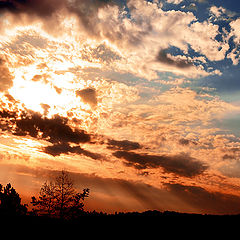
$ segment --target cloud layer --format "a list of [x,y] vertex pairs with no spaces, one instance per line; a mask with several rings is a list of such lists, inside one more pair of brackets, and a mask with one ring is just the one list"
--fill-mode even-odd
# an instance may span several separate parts
[[10,72],[4,60],[0,58],[0,70],[1,74],[0,79],[0,91],[4,91],[10,89],[8,88],[12,87],[13,83],[13,77]]
[[167,172],[173,173],[180,176],[191,177],[193,177],[202,173],[207,169],[207,167],[199,161],[196,160],[185,154],[178,155],[172,156],[163,155],[159,156],[157,155],[139,154],[131,152],[121,151],[116,151],[116,152],[112,154],[118,158],[122,158],[126,160],[125,163],[128,167],[129,166],[133,167],[137,169],[142,169],[157,168],[161,167]]
[[[94,0],[90,1],[84,0],[13,0],[0,2],[0,69],[1,73],[0,80],[0,164],[10,172],[17,168],[16,172],[9,174],[13,179],[22,178],[22,186],[32,183],[32,178],[35,173],[34,167],[50,174],[46,169],[52,169],[51,175],[61,168],[72,170],[79,182],[89,183],[96,193],[94,197],[111,210],[115,208],[132,210],[136,205],[138,209],[152,208],[215,213],[238,212],[240,177],[239,179],[240,135],[238,127],[240,108],[238,92],[238,66],[240,57],[239,40],[239,15],[223,6],[205,1],[183,1],[179,0],[157,1],[134,0],[122,1]],[[224,95],[219,92],[219,84],[224,90]]]
[[[164,11],[159,4],[145,1],[133,0],[127,1],[127,5],[120,4],[116,1],[102,1],[100,0],[90,1],[76,0],[72,1],[63,0],[59,1],[41,1],[40,5],[38,1],[20,1],[2,2],[1,7],[2,11],[6,13],[9,12],[14,15],[24,14],[28,16],[35,16],[41,19],[42,22],[46,21],[45,16],[51,21],[56,23],[56,29],[66,30],[64,25],[61,22],[61,15],[68,17],[76,16],[79,25],[78,31],[83,31],[91,37],[101,40],[106,39],[117,47],[121,54],[121,61],[116,61],[113,65],[122,71],[129,72],[148,79],[153,79],[157,78],[159,72],[167,71],[193,78],[215,74],[219,74],[219,72],[207,67],[203,59],[206,58],[210,61],[220,61],[225,59],[226,55],[236,64],[238,56],[234,51],[230,51],[230,38],[218,30],[219,26],[209,21],[199,22],[196,17],[192,12],[174,11]],[[174,47],[182,52],[169,58],[165,53],[165,48]],[[232,36],[238,37],[237,31],[234,30],[236,25],[232,22]],[[197,53],[193,58],[192,50]],[[137,62],[138,70],[134,67]],[[131,19],[128,14],[128,10],[131,14]],[[220,35],[222,40],[217,40]]]

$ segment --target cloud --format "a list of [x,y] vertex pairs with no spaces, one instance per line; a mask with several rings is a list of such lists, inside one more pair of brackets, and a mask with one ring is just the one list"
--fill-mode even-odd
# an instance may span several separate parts
[[231,21],[233,17],[237,15],[237,13],[236,13],[224,8],[225,7],[218,7],[214,5],[212,6],[211,6],[209,10],[211,17],[210,19],[213,21],[215,20],[220,21]]
[[240,30],[240,26],[239,28],[240,22],[240,18],[236,19],[236,20],[231,22],[230,25],[232,29],[232,33],[234,34],[234,39],[235,43],[239,45],[240,43],[240,32],[239,34]]
[[[215,40],[216,36],[220,34],[218,30],[219,26],[206,21],[200,23],[192,12],[174,11],[165,11],[155,2],[132,0],[126,1],[126,7],[121,1],[99,0],[94,0],[90,1],[84,0],[56,0],[50,1],[44,0],[40,5],[39,0],[35,1],[30,0],[20,1],[16,0],[2,6],[2,11],[9,11],[14,14],[23,13],[30,16],[37,16],[37,19],[43,24],[42,28],[50,34],[74,32],[74,36],[80,35],[100,40],[98,47],[88,48],[92,53],[92,58],[100,60],[100,63],[106,67],[122,72],[129,72],[141,77],[149,79],[155,79],[159,77],[158,73],[167,71],[179,75],[195,78],[212,74],[217,74],[218,72],[207,70],[204,64],[199,60],[197,65],[193,64],[193,58],[189,57],[184,59],[183,56],[169,56],[165,54],[165,50],[158,51],[160,49],[166,49],[170,46],[176,47],[183,51],[185,55],[191,56],[193,53],[190,48],[196,52],[196,55],[203,55],[211,61],[216,61],[223,60],[227,51],[229,50],[229,45],[227,41],[219,41]],[[67,27],[68,25],[62,23],[70,21],[74,21],[74,30]],[[35,39],[36,44],[45,44]],[[180,2],[180,0],[170,0],[175,3]],[[158,63],[156,63],[156,56],[158,56]],[[81,24],[75,24],[77,20]],[[84,51],[81,51],[84,59]],[[107,40],[104,44],[102,40]],[[22,51],[19,47],[17,51]],[[227,55],[231,57],[231,52]],[[128,12],[125,10],[127,6]],[[59,14],[60,10],[64,10]],[[53,26],[54,23],[54,28],[48,26]]]
[[90,152],[90,151],[82,149],[80,146],[75,146],[73,147],[71,146],[67,143],[61,143],[59,144],[54,144],[50,146],[45,147],[41,150],[44,150],[42,151],[53,156],[58,156],[62,154],[66,154],[73,153],[86,156],[91,158],[95,160],[97,159],[101,159],[103,157],[99,154]]
[[194,0],[200,3],[207,3],[209,1],[207,0]]
[[187,139],[182,138],[179,140],[179,144],[184,145],[189,145],[190,141]]
[[47,17],[49,18],[54,16],[55,19],[57,19],[56,13],[57,13],[61,10],[66,10],[70,13],[76,15],[80,23],[88,33],[96,36],[100,34],[97,29],[98,17],[98,10],[104,7],[110,5],[114,5],[118,3],[116,1],[106,0],[94,0],[90,1],[86,0],[50,0],[52,1],[46,0],[12,0],[10,1],[0,1],[0,12],[9,12],[16,15],[19,14],[26,14],[31,16],[35,16],[39,17],[43,19]]
[[[149,102],[145,101],[145,104],[130,104],[125,107],[125,111],[131,112],[132,119],[128,118],[128,124],[131,122],[136,126],[141,119],[141,125],[143,122],[147,124],[151,122],[151,125],[157,127],[161,123],[168,122],[175,126],[182,125],[183,123],[188,126],[194,124],[203,125],[207,125],[215,119],[221,119],[222,116],[230,112],[235,112],[239,111],[239,108],[234,106],[233,105],[223,101],[216,96],[212,96],[208,94],[204,94],[198,93],[188,88],[174,87],[152,98]],[[125,115],[120,121],[124,121]],[[155,133],[150,133],[153,135]]]
[[[238,214],[240,210],[240,196],[213,191],[200,187],[182,184],[176,184],[172,183],[164,184],[162,188],[155,187],[151,185],[138,181],[128,180],[116,177],[112,178],[99,176],[96,174],[78,173],[75,168],[73,171],[69,171],[69,173],[74,182],[74,184],[77,189],[81,189],[84,187],[88,187],[91,192],[91,196],[86,202],[86,209],[106,212],[125,211],[136,211],[157,210],[164,211],[168,210],[181,212],[211,214]],[[0,177],[5,176],[6,171],[12,184],[18,189],[23,189],[23,185],[28,192],[25,191],[27,201],[30,201],[29,190],[37,192],[43,182],[52,177],[58,175],[59,171],[49,169],[40,167],[36,168],[31,168],[26,165],[13,165],[0,163]]]
[[[74,186],[78,189],[82,189],[84,187],[88,187],[91,192],[91,197],[86,202],[85,206],[87,210],[91,210],[108,212],[121,211],[143,211],[147,209],[167,209],[171,206],[176,206],[176,202],[173,203],[169,193],[151,186],[147,184],[118,178],[107,178],[101,177],[96,174],[91,174],[81,173],[74,171],[69,173],[74,182]],[[46,168],[31,168],[26,165],[5,165],[0,163],[0,181],[2,176],[6,176],[4,173],[8,172],[8,176],[16,176],[11,178],[11,183],[18,189],[22,189],[23,185],[28,189],[27,196],[27,201],[30,201],[32,193],[29,193],[29,189],[33,189],[36,193],[43,182],[50,178],[59,174],[59,171],[53,171]],[[6,178],[4,178],[5,182]]]
[[210,192],[205,189],[201,187],[194,186],[190,186],[179,184],[165,184],[165,185],[169,191],[177,197],[179,198],[190,205],[194,208],[203,213],[222,214],[227,214],[225,213],[232,214],[236,213],[235,214],[240,211],[240,198],[237,196],[229,194],[225,194],[218,192]]
[[[127,71],[133,73],[138,76],[152,80],[158,78],[158,72],[170,72],[188,77],[195,78],[212,74],[218,74],[214,71],[207,70],[201,61],[194,65],[193,58],[185,56],[201,55],[205,56],[211,61],[223,60],[229,48],[228,42],[220,42],[214,39],[219,33],[217,25],[207,22],[199,22],[195,15],[191,12],[173,11],[165,11],[159,7],[157,3],[146,1],[132,0],[127,2],[128,9],[130,10],[131,18],[124,15],[120,15],[119,11],[113,11],[120,17],[113,20],[112,14],[107,14],[105,9],[102,9],[102,15],[98,27],[101,31],[102,36],[116,45],[122,54],[122,59],[117,64],[118,70],[124,60],[125,63],[123,71]],[[168,56],[165,52],[169,46],[173,46],[183,51],[184,56]],[[195,50],[195,54],[189,50]],[[119,22],[119,18],[124,20]],[[138,64],[138,68],[134,67]],[[159,61],[156,63],[156,58]]]
[[209,8],[210,13],[216,17],[217,18],[218,18],[226,12],[226,9],[222,7],[212,6],[211,6],[210,10]]
[[161,62],[168,65],[177,67],[178,68],[188,68],[194,65],[192,64],[194,63],[189,62],[188,60],[178,59],[174,59],[168,54],[167,53],[167,49],[161,49],[158,54],[156,60],[157,58],[157,61]]
[[239,49],[240,41],[240,26],[239,28],[240,22],[240,18],[238,18],[230,23],[231,29],[231,36],[233,36],[233,40],[235,44],[235,46],[232,51],[228,53],[228,59],[229,57],[232,61],[234,65],[238,65],[240,61],[240,53]]
[[119,150],[123,150],[126,151],[140,149],[141,147],[141,145],[139,143],[127,140],[118,141],[118,140],[109,139],[107,143],[109,149]]
[[19,118],[17,113],[13,111],[1,110],[0,115],[3,120],[9,123],[8,130],[14,134],[20,136],[27,136],[27,135],[32,137],[46,140],[52,143],[59,143],[57,144],[66,143],[84,143],[90,141],[90,135],[85,132],[86,131],[75,129],[74,131],[68,124],[68,119],[56,115],[52,118],[47,118],[42,116],[38,113],[28,111],[28,113],[24,112],[19,116],[22,118]]
[[[54,156],[58,156],[62,154],[68,154],[72,153],[86,156],[95,160],[98,159],[102,159],[101,155],[84,149],[77,145],[76,144],[86,143],[91,141],[91,135],[82,130],[76,129],[72,129],[68,124],[68,119],[56,115],[52,118],[48,118],[40,115],[39,113],[31,112],[20,114],[21,118],[19,120],[19,113],[12,111],[2,110],[0,113],[0,129],[4,131],[8,131],[15,135],[20,136],[30,136],[37,139],[43,139],[53,144],[48,146],[41,147],[42,151],[50,155]],[[48,111],[48,105],[42,104],[44,111]],[[71,147],[70,143],[75,144]]]
[[53,119],[44,118],[39,114],[34,113],[30,116],[24,116],[20,119],[16,119],[16,129],[14,134],[19,135],[29,135],[36,138],[40,137],[41,138],[53,143],[57,143],[70,142],[74,143],[89,142],[90,140],[90,135],[86,133],[82,130],[74,130],[69,126],[67,124],[68,120],[57,115],[52,118]]
[[42,103],[40,104],[44,111],[44,112],[45,117],[48,113],[50,108],[51,107],[47,104]]
[[13,0],[9,1],[0,1],[0,11],[8,11],[14,14],[19,14],[24,13],[36,15],[42,17],[46,17],[50,16],[59,9],[65,5],[67,1],[65,0],[50,0],[52,1],[46,0]]
[[92,47],[93,46],[90,46],[87,48],[82,49],[81,54],[81,58],[90,62],[95,62],[93,61],[100,62],[101,64],[105,64],[105,68],[106,67],[117,61],[121,59],[121,56],[116,52],[109,46],[108,46],[105,44],[101,43],[96,46]]
[[185,0],[167,0],[168,3],[177,4],[179,4]]
[[12,88],[13,82],[13,77],[10,72],[7,66],[6,67],[6,63],[1,57],[0,59],[0,74],[1,72],[0,77],[0,91],[5,91],[9,89],[11,86]]
[[173,173],[180,176],[189,177],[193,177],[199,175],[204,172],[207,168],[207,166],[186,154],[180,154],[171,156],[169,155],[158,155],[140,154],[132,152],[122,151],[117,151],[113,153],[113,155],[118,158],[122,158],[126,160],[125,163],[128,166],[135,167],[133,168],[140,169],[157,168],[162,167],[166,172]]
[[92,106],[93,107],[95,107],[97,104],[97,99],[96,90],[93,88],[85,88],[87,89],[78,90],[76,91],[76,95],[81,97],[82,101]]
[[99,18],[98,12],[99,10],[100,9],[110,5],[115,5],[117,1],[105,0],[95,0],[91,1],[87,0],[72,0],[74,1],[69,1],[67,5],[67,9],[72,13],[76,14],[81,24],[88,33],[94,36],[99,36],[100,34],[100,29],[98,28]]
[[3,131],[12,131],[13,126],[15,123],[15,118],[16,120],[17,114],[15,112],[11,112],[6,110],[2,110],[1,112],[0,110],[0,129]]

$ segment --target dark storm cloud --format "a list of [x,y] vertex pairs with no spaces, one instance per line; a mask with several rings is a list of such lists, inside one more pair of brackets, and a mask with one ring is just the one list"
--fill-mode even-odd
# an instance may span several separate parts
[[207,169],[207,166],[186,154],[181,154],[172,156],[162,155],[159,156],[157,155],[139,154],[131,152],[123,151],[117,151],[113,153],[113,155],[118,158],[122,158],[126,160],[125,163],[128,166],[134,167],[134,168],[138,169],[157,168],[162,167],[166,172],[173,173],[180,176],[191,177],[193,177],[202,173]]
[[8,1],[0,1],[0,12],[10,12],[14,14],[18,14],[25,13],[25,14],[38,16],[42,18],[49,17],[53,16],[53,14],[62,9],[67,9],[71,13],[75,14],[78,17],[79,21],[86,31],[91,34],[98,35],[96,27],[97,20],[98,18],[97,14],[99,9],[105,6],[109,5],[118,4],[117,1],[111,0],[70,0],[72,1],[64,0],[10,0]]
[[1,112],[0,110],[0,117],[4,119],[10,119],[15,120],[17,116],[15,112],[11,112],[6,110],[2,110]]
[[22,116],[22,118],[16,120],[16,129],[14,133],[16,135],[29,135],[36,138],[40,137],[52,143],[69,143],[67,142],[77,143],[90,142],[90,135],[86,133],[82,130],[77,130],[79,129],[74,130],[69,126],[67,125],[68,121],[66,118],[61,117],[57,115],[50,119],[41,116],[40,114],[35,113],[31,115]]
[[[62,154],[69,154],[71,153],[86,156],[95,160],[99,159],[103,159],[103,155],[86,150],[79,146],[79,144],[89,142],[87,143],[91,143],[91,135],[82,130],[76,129],[72,129],[68,124],[68,119],[56,115],[52,118],[48,118],[39,114],[34,112],[22,113],[21,118],[19,118],[18,113],[5,110],[1,110],[0,113],[0,128],[1,130],[10,132],[14,135],[21,136],[29,136],[33,137],[37,139],[43,139],[53,144],[49,146],[42,147],[42,151],[50,155],[54,156],[58,156]],[[48,111],[49,106],[45,104],[42,104],[42,107]],[[73,143],[73,146],[69,145]]]
[[176,60],[175,60],[171,58],[167,55],[167,50],[169,49],[161,49],[158,54],[156,58],[156,60],[167,65],[173,66],[179,68],[187,68],[193,66],[193,63],[190,62],[186,60],[180,60],[182,59]]
[[182,139],[179,140],[179,144],[184,145],[189,145],[190,141],[187,139],[182,138]]
[[67,9],[72,13],[76,14],[81,24],[89,34],[95,35],[99,35],[98,28],[97,30],[96,26],[98,22],[98,18],[97,14],[99,10],[100,9],[106,6],[111,5],[115,5],[117,1],[109,0],[74,0],[70,2],[69,2],[67,6]]
[[3,111],[0,111],[0,129],[3,131],[9,131],[11,132],[13,127],[15,123],[15,120],[17,116],[15,112],[10,112],[5,110],[1,110]]
[[48,146],[43,148],[43,152],[44,152],[50,155],[54,156],[58,156],[62,154],[66,154],[73,153],[80,155],[84,155],[91,158],[95,160],[98,159],[99,159],[103,157],[99,154],[90,152],[90,151],[82,149],[80,146],[71,146],[67,143],[61,143],[59,144],[53,144],[52,146]]
[[15,14],[23,13],[36,15],[41,17],[45,17],[50,16],[59,9],[65,5],[67,1],[65,0],[11,0],[7,1],[0,1],[0,11],[8,11]]
[[122,150],[126,151],[140,149],[141,147],[141,145],[139,143],[130,141],[128,140],[124,140],[120,141],[112,139],[109,139],[107,143],[108,147],[106,148],[117,150]]
[[[5,123],[8,127],[7,129],[15,135],[22,136],[31,136],[31,137],[43,139],[55,144],[55,143],[59,144],[64,143],[75,143],[77,144],[91,141],[90,140],[90,135],[85,132],[85,131],[77,129],[72,129],[68,124],[68,119],[56,115],[52,118],[47,118],[42,116],[38,113],[32,112],[26,112],[21,114],[20,118],[18,117],[16,112],[6,111],[8,110],[2,110],[0,113],[0,120]],[[48,106],[43,105],[47,111]]]
[[81,98],[83,101],[84,102],[91,105],[93,107],[95,107],[97,105],[97,101],[96,90],[93,88],[87,88],[85,89],[84,89],[76,91],[76,95],[81,97]]
[[[128,41],[128,43],[135,46],[142,41],[142,37],[148,34],[152,29],[151,23],[149,21],[145,21],[144,24],[140,21],[135,22],[140,26],[144,25],[144,29],[137,32],[129,33],[123,25],[121,28],[112,28],[108,29],[105,24],[104,28],[99,24],[101,21],[98,14],[99,10],[106,7],[111,6],[117,6],[123,10],[125,5],[125,1],[115,0],[16,0],[2,1],[0,0],[0,13],[10,12],[18,17],[19,14],[25,14],[31,17],[35,17],[36,16],[42,19],[44,23],[44,27],[52,32],[56,28],[57,30],[60,24],[61,26],[62,19],[60,18],[58,13],[63,9],[67,11],[67,14],[75,15],[77,17],[81,30],[84,30],[90,36],[99,38],[104,37],[118,42],[124,39]],[[98,50],[95,54],[102,57],[105,62],[109,61],[110,58],[106,54],[102,55]],[[51,18],[51,25],[49,30],[48,20]],[[55,27],[51,28],[54,23]],[[116,53],[112,56],[116,57]],[[120,57],[118,55],[117,59]]]
[[178,184],[165,184],[165,185],[169,191],[180,199],[187,203],[193,207],[203,212],[206,212],[216,214],[232,214],[240,212],[240,198],[237,196],[229,194],[225,194],[217,192],[210,192],[205,189],[201,187],[195,186],[189,186]]
[[199,144],[195,141],[193,141],[183,138],[182,138],[178,141],[180,145],[187,146],[191,144],[197,145]]
[[4,60],[0,58],[0,91],[4,91],[10,88],[11,86],[12,88],[13,82],[13,77],[10,72]]

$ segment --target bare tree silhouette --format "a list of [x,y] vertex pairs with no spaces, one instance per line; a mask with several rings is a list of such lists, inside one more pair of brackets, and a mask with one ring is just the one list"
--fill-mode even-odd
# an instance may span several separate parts
[[89,195],[89,189],[87,188],[83,189],[82,193],[77,192],[73,185],[73,181],[70,177],[68,172],[64,171],[60,171],[62,172],[53,180],[55,181],[46,182],[43,184],[40,190],[38,199],[33,196],[31,204],[36,208],[32,209],[39,215],[46,215],[54,217],[67,218],[67,219],[71,218],[76,218],[84,212],[84,201]]
[[37,206],[38,207],[33,210],[41,215],[46,215],[50,216],[54,214],[55,214],[55,186],[53,182],[48,182],[50,183],[45,182],[42,186],[39,193],[39,198],[37,201],[36,197],[32,197],[32,202],[33,206]]

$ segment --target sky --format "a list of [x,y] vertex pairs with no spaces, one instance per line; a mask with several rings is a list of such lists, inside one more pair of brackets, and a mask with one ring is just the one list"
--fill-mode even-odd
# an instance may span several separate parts
[[29,202],[32,195],[38,194],[41,185],[62,170],[69,171],[77,188],[90,188],[90,196],[86,201],[86,209],[106,212],[125,211],[167,210],[192,213],[227,214],[235,214],[240,212],[240,59],[240,3],[235,0],[60,0],[6,0],[0,2],[0,184],[11,183],[25,202]]

